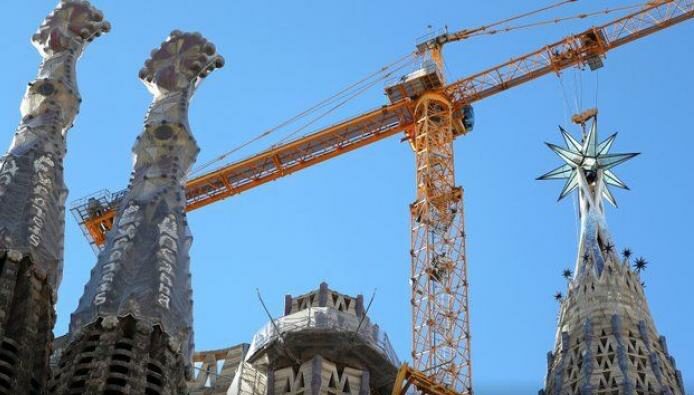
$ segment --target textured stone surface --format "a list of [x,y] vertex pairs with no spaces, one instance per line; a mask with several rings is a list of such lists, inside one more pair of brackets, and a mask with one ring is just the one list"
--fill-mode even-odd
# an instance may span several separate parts
[[47,283],[46,279],[37,277],[32,260],[28,256],[16,261],[7,255],[0,257],[0,269],[2,273],[0,277],[0,314],[2,325],[0,329],[1,340],[0,347],[0,394],[43,394],[49,374],[48,366],[53,336],[51,331],[55,321],[53,289]]
[[580,394],[632,394],[636,395],[657,394],[684,395],[683,384],[674,363],[658,333],[650,314],[639,275],[630,270],[628,262],[620,262],[614,253],[608,253],[605,260],[606,265],[602,275],[596,276],[591,271],[571,282],[568,293],[561,306],[555,349],[550,354],[545,394],[549,395]]
[[325,395],[332,394],[357,395],[369,394],[369,372],[345,366],[338,370],[338,365],[316,354],[309,360],[296,367],[287,367],[275,370],[271,388],[268,388],[267,394],[284,394],[288,395],[317,394]]
[[334,292],[324,282],[318,290],[296,297],[286,296],[285,301],[286,315],[268,324],[255,335],[245,362],[266,377],[265,382],[257,385],[233,386],[231,395],[335,394],[342,393],[354,395],[383,394],[391,392],[399,363],[385,334],[366,316],[362,295],[354,297]]
[[[239,369],[240,364],[242,364],[248,350],[249,344],[241,344],[236,346],[219,350],[212,350],[195,353],[193,358],[194,362],[194,375],[187,385],[191,395],[226,395],[239,370],[242,375],[245,373],[243,369]],[[247,366],[245,371],[249,370]]]
[[186,363],[178,347],[174,346],[171,337],[164,333],[160,326],[152,326],[131,316],[121,318],[111,317],[101,318],[73,335],[70,344],[61,352],[60,361],[54,370],[54,376],[49,390],[49,394],[136,394],[159,395],[178,395],[186,393],[186,383],[183,373]]
[[[151,394],[178,394],[192,375],[191,357],[193,348],[192,297],[189,254],[192,239],[186,220],[184,191],[185,177],[195,160],[199,150],[188,125],[188,107],[189,101],[201,79],[223,63],[214,46],[197,33],[174,31],[160,47],[154,50],[140,73],[140,77],[154,97],[145,121],[144,131],[138,137],[133,149],[134,167],[130,183],[115,218],[113,230],[108,234],[105,247],[100,254],[70,324],[70,339],[61,360],[54,384],[56,393],[62,395],[81,385],[88,394],[146,393]],[[120,350],[119,341],[136,342],[129,365],[114,369],[112,362]],[[91,347],[92,338],[104,335],[98,342],[99,351],[90,354],[90,359],[80,367],[80,355]],[[133,337],[117,329],[123,326],[124,318],[136,326],[138,335]],[[156,359],[160,362],[158,376],[151,376],[151,370],[143,368],[143,362]],[[121,374],[108,386],[112,372]]]
[[61,3],[46,19],[33,37],[33,43],[43,57],[37,78],[29,84],[21,106],[22,119],[7,154],[0,163],[0,248],[5,249],[14,249],[31,258],[34,263],[33,271],[45,278],[53,289],[58,285],[62,271],[64,220],[64,204],[67,192],[63,179],[63,161],[66,151],[66,133],[71,126],[79,109],[80,98],[77,86],[75,72],[76,63],[88,41],[110,28],[103,20],[102,14],[85,2],[70,1]]
[[64,1],[46,18],[31,40],[43,58],[36,80],[29,83],[20,108],[22,118],[8,151],[0,160],[0,394],[43,394],[48,374],[48,363],[53,336],[51,331],[55,320],[54,306],[56,292],[62,273],[64,226],[64,205],[67,193],[63,178],[63,161],[66,151],[66,133],[73,123],[81,101],[77,87],[75,69],[77,61],[88,42],[110,28],[100,12],[83,1]]
[[[226,395],[237,374],[245,376],[246,381],[253,379],[253,373],[257,373],[247,364],[243,369],[239,369],[249,348],[249,344],[243,343],[229,348],[194,352],[193,358],[193,375],[187,382],[187,387],[190,395]],[[84,353],[68,356],[60,363],[69,339],[67,335],[56,338],[53,344],[53,354],[51,358],[51,367],[54,373],[54,381],[55,387],[51,388],[51,393],[59,393],[58,385],[63,374],[71,374],[68,369],[78,368],[76,369],[91,368],[92,365],[78,362],[83,358],[90,358],[90,346],[101,343],[102,339],[113,339],[114,335],[104,336],[108,331],[117,327],[121,334],[128,339],[134,338],[126,335],[126,328],[129,324],[132,328],[133,322],[115,325],[107,324],[105,329],[103,324],[93,330],[93,340],[82,342],[86,345]],[[131,363],[115,363],[117,371],[118,366],[128,368],[133,367],[142,371],[142,366],[147,370],[147,364],[135,362]],[[111,359],[123,362],[131,362],[125,360],[133,354],[120,351],[120,356]],[[160,386],[150,379],[149,387],[145,387],[144,391],[160,391]],[[160,358],[157,363],[155,357],[155,366],[160,366],[167,358]],[[149,360],[153,358],[151,353],[146,352],[142,355]],[[108,375],[96,379],[91,381],[108,380]],[[161,379],[161,375],[151,374],[154,379]],[[149,335],[153,338],[161,334],[157,332]],[[84,391],[84,385],[79,389],[72,389],[76,391]],[[81,375],[85,380],[86,387],[86,375]],[[132,343],[132,340],[126,340],[126,343]],[[109,371],[108,367],[101,371]],[[264,395],[264,390],[259,395]],[[139,360],[143,360],[141,355]],[[121,345],[120,350],[124,349]],[[132,386],[128,387],[133,390]]]

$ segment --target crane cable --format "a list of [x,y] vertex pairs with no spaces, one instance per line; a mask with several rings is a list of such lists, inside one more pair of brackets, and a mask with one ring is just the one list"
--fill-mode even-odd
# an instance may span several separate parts
[[526,24],[513,26],[508,26],[503,28],[491,30],[487,30],[471,33],[468,37],[475,37],[485,35],[493,35],[518,30],[525,29],[564,22],[566,21],[584,19],[600,15],[606,15],[611,13],[629,10],[642,7],[648,4],[647,2],[639,3],[620,7],[608,8],[588,13],[584,13],[568,16],[543,20]]
[[486,30],[488,28],[500,25],[504,23],[510,22],[550,10],[551,9],[558,8],[565,5],[569,3],[577,2],[579,0],[566,0],[551,4],[547,6],[531,11],[503,20],[501,20],[490,25],[482,27]]
[[[316,122],[338,109],[346,104],[353,99],[361,95],[366,92],[375,85],[381,81],[381,79],[373,81],[353,94],[329,109],[325,112],[321,114],[304,125],[291,132],[278,141],[275,145],[283,143],[287,141],[301,131],[304,130]],[[409,63],[401,66],[384,75],[382,79],[385,79],[389,77],[395,72],[409,66]],[[268,148],[272,150],[272,147]]]
[[556,8],[563,6],[569,3],[577,2],[579,0],[564,0],[543,7],[495,22],[488,25],[484,25],[471,29],[465,29],[452,33],[454,41],[484,34],[488,29],[506,23],[518,20]]
[[[241,144],[219,155],[213,159],[199,166],[188,174],[188,177],[198,173],[214,164],[223,160],[232,154],[290,124],[313,113],[331,103],[339,99],[356,88],[377,76],[384,75],[378,78],[376,82],[381,81],[391,75],[393,71],[385,73],[390,69],[401,63],[406,62],[405,64],[398,67],[397,70],[409,65],[414,61],[414,53],[409,53],[388,65],[383,67],[352,84],[344,88],[335,94],[323,100],[275,126],[270,128]],[[374,86],[372,82],[369,87]],[[354,97],[355,95],[349,96]]]

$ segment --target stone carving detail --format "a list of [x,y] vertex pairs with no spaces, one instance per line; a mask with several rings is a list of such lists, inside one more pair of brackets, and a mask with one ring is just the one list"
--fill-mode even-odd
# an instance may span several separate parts
[[[188,388],[191,395],[225,395],[230,394],[232,383],[236,384],[235,388],[237,389],[241,386],[246,386],[245,381],[252,380],[257,377],[264,380],[264,376],[253,369],[250,365],[243,362],[248,348],[248,344],[241,344],[230,348],[198,352],[194,354],[194,378],[188,382]],[[263,390],[263,393],[249,394],[245,395],[265,395]],[[244,383],[240,383],[239,380],[244,381]]]
[[[188,103],[200,81],[214,69],[223,65],[223,58],[216,54],[215,47],[199,34],[174,31],[151,55],[140,72],[140,78],[154,96],[145,121],[144,130],[138,137],[133,148],[134,164],[130,182],[116,215],[113,230],[107,235],[105,247],[100,254],[70,324],[70,340],[65,353],[73,355],[84,347],[85,336],[80,335],[86,330],[98,332],[97,327],[108,328],[106,317],[130,317],[135,325],[148,331],[159,330],[163,340],[157,343],[184,363],[161,366],[157,378],[163,383],[156,394],[177,394],[179,384],[192,377],[191,357],[193,348],[192,321],[192,294],[188,253],[192,240],[185,214],[185,177],[195,160],[199,150],[188,124]],[[135,360],[123,385],[124,391],[136,389],[146,373]],[[106,350],[93,359],[88,368],[96,372],[112,357],[112,350]],[[67,388],[78,374],[77,370],[55,381],[56,388]],[[152,348],[143,359],[151,359],[165,351]],[[99,374],[93,372],[92,379],[97,380]]]
[[184,372],[186,363],[181,353],[168,347],[170,337],[158,326],[151,326],[130,316],[120,317],[108,316],[88,325],[78,332],[72,334],[71,342],[62,352],[48,393],[54,395],[81,394],[126,394],[177,395],[186,393],[186,384],[183,373],[173,374],[171,372]]
[[293,297],[288,294],[285,298],[285,310],[286,314],[292,314],[302,310],[305,310],[317,307],[329,307],[339,311],[360,317],[364,314],[363,296],[360,295],[355,298],[337,292],[329,289],[327,283],[322,283],[319,289],[304,295]]
[[55,162],[51,158],[49,154],[42,156],[35,160],[33,165],[34,175],[34,183],[33,195],[31,199],[31,221],[29,224],[29,243],[34,248],[38,247],[41,241],[41,233],[44,227],[46,219],[46,210],[53,184],[50,174],[55,166]]
[[[274,371],[273,386],[270,390],[272,395],[335,395],[339,394],[348,395],[366,395],[370,394],[369,387],[368,374],[358,369],[345,367],[338,371],[337,365],[318,355],[303,363],[298,368],[288,367]],[[362,386],[365,387],[362,393]]]
[[175,277],[176,256],[178,252],[178,228],[176,222],[176,218],[173,214],[169,214],[159,225],[159,237],[158,244],[159,250],[157,256],[158,260],[159,282],[157,302],[161,306],[167,309],[170,309],[170,299],[173,291],[172,288],[174,283]]
[[621,261],[611,252],[605,261],[605,271],[597,279],[591,274],[579,277],[571,282],[568,292],[561,306],[555,347],[549,358],[545,394],[600,394],[605,393],[643,395],[659,394],[684,395],[683,384],[672,358],[661,341],[650,313],[639,275],[630,269],[628,261]]
[[54,307],[56,292],[62,273],[64,226],[64,206],[67,193],[63,178],[63,161],[66,151],[65,135],[74,122],[81,101],[76,83],[75,66],[87,43],[110,28],[100,12],[84,1],[62,1],[44,21],[32,40],[43,59],[35,80],[29,83],[20,107],[21,120],[7,153],[0,160],[0,290],[0,357],[3,367],[0,382],[0,394],[44,394],[49,373],[48,364],[53,337],[52,330],[55,319]]
[[253,371],[263,373],[266,377],[265,382],[256,381],[258,375],[249,375],[248,379],[234,382],[228,395],[313,395],[350,395],[391,394],[399,363],[386,334],[367,317],[363,304],[363,295],[349,296],[330,289],[327,283],[321,283],[319,289],[302,295],[285,297],[285,315],[270,322],[256,333],[250,346],[245,362],[252,365]]
[[5,157],[0,165],[0,197],[2,197],[5,193],[7,186],[11,184],[18,169],[14,158],[10,157]]
[[117,232],[114,238],[113,247],[108,256],[107,261],[103,266],[101,278],[97,286],[97,291],[93,302],[96,306],[103,304],[107,301],[106,295],[113,287],[113,283],[120,265],[121,259],[124,253],[128,251],[132,245],[136,230],[140,222],[140,216],[138,216],[139,206],[132,202],[124,211],[118,222]]

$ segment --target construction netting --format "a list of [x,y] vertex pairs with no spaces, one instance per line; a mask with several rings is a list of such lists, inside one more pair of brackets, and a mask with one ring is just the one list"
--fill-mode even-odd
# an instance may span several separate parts
[[359,339],[382,354],[395,366],[399,366],[400,362],[392,346],[386,333],[380,329],[378,325],[371,323],[368,317],[364,316],[363,318],[327,307],[312,307],[287,316],[276,319],[268,323],[255,334],[247,356],[247,360],[274,340],[293,332],[314,331],[325,331],[342,332],[346,334],[352,333],[358,335]]
[[248,362],[243,362],[239,364],[233,380],[227,391],[226,395],[265,395],[266,392],[267,378],[266,374],[261,371]]

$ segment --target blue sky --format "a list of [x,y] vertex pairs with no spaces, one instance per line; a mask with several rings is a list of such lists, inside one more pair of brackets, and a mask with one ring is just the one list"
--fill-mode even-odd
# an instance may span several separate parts
[[[546,352],[552,348],[558,307],[551,295],[566,286],[560,272],[574,263],[577,239],[576,209],[572,198],[556,203],[561,184],[533,180],[560,163],[542,142],[560,142],[557,124],[566,125],[578,102],[582,110],[599,103],[602,136],[620,131],[614,152],[643,152],[641,156],[620,167],[618,173],[633,190],[615,192],[621,208],[608,210],[608,220],[619,249],[628,247],[651,263],[644,275],[652,313],[690,387],[694,384],[694,326],[691,285],[694,274],[694,249],[687,247],[692,240],[692,146],[691,105],[694,22],[688,22],[611,52],[599,73],[566,71],[561,78],[551,75],[477,103],[475,132],[455,142],[457,179],[465,187],[475,387],[481,395],[512,387],[530,395],[541,387],[546,369]],[[126,185],[131,165],[130,150],[151,97],[136,76],[147,55],[174,29],[199,31],[216,44],[228,64],[205,81],[192,102],[190,120],[201,150],[199,164],[234,147],[413,50],[415,40],[433,27],[474,27],[547,4],[541,1],[490,1],[486,2],[344,1],[107,1],[93,1],[113,24],[113,31],[90,45],[77,69],[83,101],[81,112],[69,137],[66,177],[71,201],[103,188],[118,190]],[[388,332],[402,360],[408,358],[410,346],[409,277],[409,204],[414,198],[414,164],[411,149],[395,137],[189,214],[195,241],[192,249],[196,342],[198,349],[218,348],[248,341],[267,319],[254,293],[259,287],[272,314],[281,315],[284,294],[298,294],[317,287],[322,280],[344,293],[369,295],[377,289],[370,315]],[[28,40],[55,2],[33,1],[6,4],[0,39],[4,55],[0,70],[0,140],[8,144],[19,119],[18,106],[27,82],[33,79],[40,59]],[[445,51],[448,80],[457,79],[540,47],[606,18],[477,38],[448,46]],[[59,293],[57,334],[63,334],[96,258],[71,217],[67,219],[64,279]],[[385,103],[381,84],[325,121],[330,123]],[[547,16],[568,15],[626,3],[614,1],[583,0]],[[291,129],[282,131],[236,154],[235,159],[249,155],[284,137]]]

